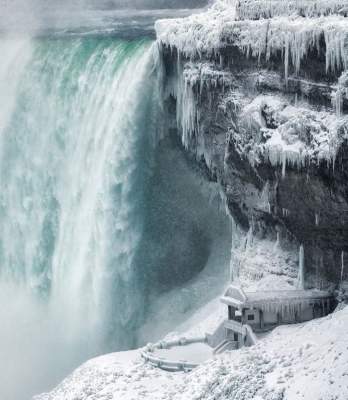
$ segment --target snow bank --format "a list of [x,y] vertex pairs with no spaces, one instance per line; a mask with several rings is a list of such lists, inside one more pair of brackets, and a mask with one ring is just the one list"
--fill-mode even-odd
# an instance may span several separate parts
[[343,400],[348,399],[348,370],[347,366],[348,358],[348,337],[347,333],[348,319],[348,308],[336,313],[325,318],[301,325],[280,327],[253,347],[231,352],[207,364],[201,366],[188,376],[184,382],[182,393],[178,393],[173,399],[178,400],[188,399],[213,400],[231,399],[276,400],[311,400],[315,399],[326,400],[332,399]]
[[165,398],[167,392],[173,390],[174,386],[182,381],[183,374],[175,374],[167,373],[157,368],[145,364],[140,357],[140,351],[129,351],[131,352],[117,353],[108,355],[90,360],[79,368],[50,393],[35,396],[33,400],[125,400],[139,400],[143,399],[160,400]]
[[168,373],[141,362],[136,351],[109,355],[92,360],[82,366],[50,393],[37,396],[34,400],[95,400],[99,399],[130,400],[216,400],[235,399],[264,400],[332,400],[346,400],[348,396],[348,307],[327,317],[304,324],[279,327],[261,340],[253,347],[225,353],[205,363],[190,373]]

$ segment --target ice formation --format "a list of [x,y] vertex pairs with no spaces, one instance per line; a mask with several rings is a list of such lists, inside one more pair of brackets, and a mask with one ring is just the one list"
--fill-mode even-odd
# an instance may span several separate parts
[[[274,166],[280,166],[285,177],[287,166],[301,168],[310,163],[319,164],[323,161],[330,165],[334,163],[338,150],[344,141],[348,139],[348,118],[341,115],[348,99],[348,25],[342,1],[315,2],[311,0],[304,2],[296,0],[288,2],[284,0],[266,2],[243,0],[237,2],[219,0],[208,11],[183,19],[157,21],[156,26],[159,53],[167,49],[176,54],[178,59],[177,74],[168,86],[170,91],[177,100],[177,122],[182,131],[183,145],[188,148],[193,138],[196,140],[196,146],[200,154],[200,96],[205,88],[209,96],[212,88],[220,87],[226,93],[221,101],[221,106],[234,103],[235,110],[245,122],[240,127],[242,131],[239,135],[233,125],[229,133],[241,155],[247,156],[253,166],[267,160]],[[269,62],[275,57],[283,60],[284,66],[285,87],[292,80],[291,75],[300,76],[302,67],[310,54],[325,58],[326,70],[329,81],[341,74],[337,86],[318,83],[313,83],[324,90],[331,89],[333,106],[336,110],[336,115],[323,108],[319,110],[300,105],[295,100],[295,105],[285,104],[278,96],[258,97],[248,102],[238,91],[232,90],[234,78],[230,72],[223,70],[223,52],[226,47],[238,48],[242,55],[263,62]],[[266,108],[273,113],[277,126],[270,128],[263,120],[262,114]],[[302,86],[308,85],[308,81],[300,79]],[[239,57],[238,53],[232,53],[231,58],[235,57]]]
[[[347,42],[348,38],[347,33],[348,25],[345,17],[336,15],[316,18],[290,17],[279,17],[271,19],[237,21],[235,17],[235,8],[231,6],[217,6],[211,8],[208,12],[192,16],[186,19],[168,20],[161,20],[156,23],[157,38],[160,44],[176,49],[187,58],[200,58],[204,55],[220,54],[221,49],[229,45],[238,47],[248,56],[257,57],[260,61],[262,56],[268,61],[272,55],[282,54],[285,65],[285,77],[289,76],[289,67],[293,66],[295,73],[299,74],[302,62],[311,50],[315,50],[319,53],[325,52],[327,72],[334,72],[347,69],[348,61]],[[325,46],[320,42],[324,38]]]
[[338,81],[338,85],[337,89],[332,95],[332,100],[333,106],[335,109],[338,117],[342,116],[343,105],[345,100],[348,100],[348,71],[344,71]]
[[[284,177],[287,167],[301,168],[310,163],[317,164],[324,162],[330,165],[334,162],[338,150],[344,141],[348,139],[348,116],[343,116],[339,119],[335,114],[325,111],[318,111],[300,106],[296,107],[290,104],[283,98],[279,96],[268,96],[260,95],[242,108],[240,116],[241,123],[238,133],[234,133],[234,139],[241,154],[246,155],[253,166],[267,160],[274,166],[281,166]],[[266,119],[272,120],[272,126],[270,126]]]
[[299,265],[298,284],[298,288],[304,290],[305,288],[305,265],[304,246],[302,245],[300,246],[299,255]]
[[348,11],[348,3],[341,0],[271,0],[267,1],[261,0],[239,0],[237,8],[237,15],[239,19],[251,19],[270,18],[282,15],[293,15],[310,17],[321,16],[325,16],[335,14],[345,15]]
[[166,86],[163,94],[165,98],[172,95],[176,100],[176,108],[177,112],[176,116],[177,122],[177,126],[181,128],[182,134],[182,142],[185,148],[188,148],[191,141],[195,136],[199,136],[199,123],[200,117],[198,103],[199,105],[201,95],[204,90],[209,94],[212,89],[220,87],[224,90],[229,88],[233,83],[233,78],[231,74],[225,71],[214,69],[214,65],[209,63],[201,63],[183,62],[179,60],[176,67],[174,77],[170,79]]

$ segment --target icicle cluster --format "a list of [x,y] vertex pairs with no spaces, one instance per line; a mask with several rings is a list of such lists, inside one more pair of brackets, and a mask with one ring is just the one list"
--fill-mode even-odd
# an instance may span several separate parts
[[330,308],[330,304],[328,299],[317,300],[313,301],[312,299],[300,299],[297,301],[293,301],[285,299],[282,299],[278,301],[267,301],[253,304],[254,307],[268,313],[277,314],[281,317],[282,320],[286,321],[289,317],[294,320],[296,315],[301,315],[302,310],[309,307],[314,303],[318,305],[323,311],[325,315]]
[[325,16],[335,14],[340,14],[344,15],[348,10],[348,4],[341,0],[267,0],[269,1],[261,0],[239,0],[237,8],[237,15],[239,19],[259,19],[270,18],[283,15],[289,16],[294,15],[310,17]]
[[203,90],[211,96],[212,90],[219,87],[223,92],[233,84],[232,75],[227,72],[218,70],[212,64],[206,63],[200,63],[182,62],[179,57],[174,76],[170,78],[167,82],[164,93],[165,98],[171,95],[176,99],[176,113],[177,125],[182,131],[182,142],[185,148],[188,148],[193,137],[199,137],[200,108],[198,106]]
[[[324,18],[295,18],[281,17],[270,20],[250,21],[246,21],[236,22],[233,26],[234,35],[238,34],[234,44],[239,46],[245,53],[248,56],[257,57],[260,61],[263,56],[268,61],[272,55],[281,54],[284,61],[285,79],[288,79],[290,66],[292,66],[297,76],[300,72],[302,63],[311,50],[316,50],[319,54],[325,51],[326,59],[326,72],[335,73],[348,68],[348,25],[347,20],[343,17],[331,16]],[[321,39],[325,40],[325,46],[322,46]],[[232,31],[226,33],[232,38]]]
[[[326,71],[335,73],[348,68],[348,28],[347,19],[342,16],[333,15],[326,17],[314,18],[292,17],[279,17],[271,19],[237,21],[235,17],[235,7],[227,6],[213,8],[206,12],[183,19],[158,21],[156,24],[157,38],[162,45],[177,49],[184,57],[194,59],[213,55],[218,57],[222,48],[231,45],[238,47],[248,56],[269,60],[272,55],[281,55],[285,65],[285,77],[288,78],[290,65],[294,68],[295,73],[299,75],[301,64],[311,50],[315,50],[319,53],[326,52]],[[325,47],[321,44],[324,39]]]

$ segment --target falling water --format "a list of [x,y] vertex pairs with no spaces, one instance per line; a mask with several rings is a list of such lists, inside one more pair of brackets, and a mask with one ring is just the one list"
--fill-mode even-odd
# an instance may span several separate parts
[[0,67],[0,244],[0,316],[2,324],[0,335],[0,348],[2,373],[0,379],[0,399],[29,398],[28,394],[40,391],[55,383],[80,362],[100,352],[131,347],[134,340],[132,329],[142,317],[142,288],[134,259],[143,227],[143,198],[152,160],[155,132],[154,124],[156,99],[151,73],[151,43],[142,41],[122,41],[114,38],[2,39],[0,45],[2,60]]

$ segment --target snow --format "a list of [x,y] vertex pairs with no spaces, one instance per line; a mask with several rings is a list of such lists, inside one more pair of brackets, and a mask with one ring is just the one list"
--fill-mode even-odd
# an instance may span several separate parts
[[348,374],[347,359],[348,354],[347,349],[348,340],[347,335],[348,309],[321,320],[317,320],[304,325],[288,326],[279,328],[259,342],[256,346],[227,354],[207,365],[202,366],[191,374],[190,379],[191,383],[183,394],[176,398],[215,400],[230,398],[238,399],[271,400],[277,399],[296,400],[300,399],[309,400],[316,399],[329,400],[333,399],[342,400],[347,398],[348,392],[347,378]]
[[221,1],[215,3],[212,7],[205,12],[200,14],[192,15],[187,18],[157,20],[155,26],[157,36],[159,43],[167,45],[171,47],[175,47],[181,51],[185,56],[189,57],[197,54],[201,55],[207,51],[212,52],[220,47],[221,36],[225,25],[235,20],[235,7],[234,2],[230,3]]
[[171,373],[160,370],[142,362],[137,351],[113,354],[92,360],[82,366],[50,393],[37,396],[34,400],[97,400],[101,399],[126,400],[221,400],[225,399],[274,400],[346,400],[348,396],[348,307],[327,317],[303,324],[279,327],[268,335],[262,337],[255,346],[225,353],[207,361],[190,373]]
[[183,377],[182,374],[171,374],[145,364],[141,359],[139,351],[128,351],[130,352],[117,353],[97,358],[89,361],[76,370],[73,374],[66,379],[55,389],[50,393],[41,395],[34,397],[34,400],[109,400],[137,400],[143,399],[160,400],[165,398],[166,393],[169,388],[172,390],[174,385],[179,383]]
[[165,358],[166,360],[178,362],[179,361],[187,361],[195,364],[202,363],[208,359],[212,358],[213,354],[212,349],[207,344],[201,343],[195,343],[185,346],[177,346],[170,349],[159,349],[154,351],[154,356]]
[[[338,117],[332,112],[314,110],[300,105],[296,107],[290,104],[283,98],[279,96],[269,96],[259,95],[241,110],[242,128],[240,133],[233,136],[237,144],[237,148],[241,154],[246,154],[252,165],[256,165],[267,159],[274,166],[281,166],[284,177],[288,166],[298,168],[304,167],[309,162],[317,165],[323,161],[330,165],[334,162],[338,151],[343,142],[348,138],[348,116]],[[268,123],[271,119],[273,126]]]

